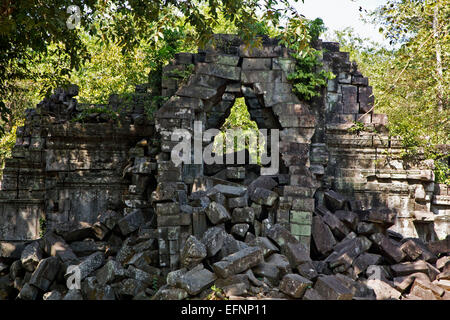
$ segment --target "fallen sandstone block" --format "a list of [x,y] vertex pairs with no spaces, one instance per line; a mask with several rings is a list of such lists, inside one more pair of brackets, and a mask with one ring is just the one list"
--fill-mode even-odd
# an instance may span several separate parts
[[125,276],[126,275],[126,271],[119,262],[118,262],[114,260],[109,260],[105,265],[96,272],[96,277],[99,284],[103,286],[114,282],[122,280]]
[[400,246],[400,249],[413,261],[419,259],[424,260],[429,262],[433,262],[436,261],[437,257],[430,251],[428,249],[424,243],[419,239],[409,239]]
[[207,255],[207,250],[205,245],[199,241],[196,237],[191,235],[186,241],[186,242],[181,253],[180,260],[182,266],[190,269],[199,264]]
[[342,210],[347,202],[347,199],[343,196],[332,190],[330,190],[326,192],[325,191],[324,196],[325,204],[329,210],[330,210],[334,212],[338,210]]
[[226,278],[234,274],[240,273],[245,271],[263,262],[263,253],[261,249],[257,247],[249,247],[226,257],[220,261],[213,264],[213,270],[218,276],[222,278]]
[[401,293],[386,282],[378,279],[369,279],[371,280],[367,280],[366,285],[374,291],[376,295],[377,300],[396,300],[400,299],[401,295]]
[[324,276],[320,276],[316,281],[314,288],[319,294],[321,296],[326,300],[351,300],[353,296],[351,291],[345,287],[337,277],[332,275],[326,275]]
[[393,271],[395,276],[405,276],[414,273],[420,272],[424,273],[428,273],[428,267],[425,261],[419,260],[421,261],[411,262],[406,262],[393,265],[390,266],[391,270]]
[[36,268],[39,263],[39,261],[43,259],[43,254],[42,250],[38,241],[35,241],[30,244],[23,249],[21,256],[21,261],[23,268],[30,272],[33,272]]
[[267,237],[273,241],[279,248],[283,248],[284,245],[290,243],[298,243],[298,240],[285,228],[279,224],[275,224],[269,229],[267,233]]
[[201,268],[195,268],[191,270],[186,273],[179,279],[178,278],[177,286],[182,289],[187,290],[188,294],[193,296],[198,294],[205,289],[210,287],[214,282],[217,278],[215,274],[206,269],[205,270],[202,265]]
[[215,202],[211,202],[206,209],[206,214],[211,223],[215,225],[225,222],[231,219],[230,215],[227,210],[224,206],[220,204]]
[[258,204],[269,206],[273,206],[275,202],[278,198],[278,194],[275,192],[271,191],[267,189],[257,187],[250,196],[250,199]]
[[127,235],[137,230],[140,226],[144,224],[151,219],[149,213],[144,210],[140,209],[137,209],[135,210],[118,221],[118,226],[122,234],[126,236]]
[[313,284],[313,282],[299,275],[295,274],[286,274],[283,278],[280,284],[280,291],[292,297],[297,299],[302,298],[308,288],[310,288]]
[[399,248],[394,245],[389,238],[388,238],[384,235],[380,233],[377,233],[372,235],[371,234],[370,238],[373,242],[379,249],[386,258],[392,262],[398,263],[402,261],[405,257],[405,253]]
[[44,251],[49,255],[58,257],[66,266],[73,264],[78,264],[79,260],[67,243],[60,237],[53,233],[49,231],[43,238],[44,247]]
[[50,257],[40,261],[36,269],[33,273],[30,280],[29,284],[42,290],[43,291],[47,291],[47,290],[55,279],[60,269],[60,263],[57,257]]
[[323,222],[323,218],[317,215],[313,217],[312,226],[312,239],[318,251],[324,256],[331,252],[336,244],[336,241],[331,231],[327,225]]
[[213,256],[222,249],[224,241],[225,235],[226,234],[224,230],[218,227],[212,227],[214,228],[209,228],[204,234],[201,241],[206,247],[207,253],[207,257],[211,257]]

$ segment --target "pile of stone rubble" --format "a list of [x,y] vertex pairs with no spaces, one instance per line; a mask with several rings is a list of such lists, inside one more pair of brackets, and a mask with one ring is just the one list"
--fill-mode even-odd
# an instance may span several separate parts
[[[331,190],[324,193],[324,205],[318,205],[313,216],[311,252],[281,224],[273,224],[272,209],[277,208],[282,201],[278,193],[278,179],[261,176],[243,185],[215,178],[213,186],[191,193],[186,204],[176,208],[169,202],[156,204],[156,215],[140,209],[124,214],[110,210],[100,214],[95,224],[80,223],[59,227],[45,234],[41,239],[30,242],[0,242],[0,299],[47,300],[182,299],[336,299],[341,300],[360,299],[450,299],[450,270],[449,239],[425,243],[418,239],[404,239],[399,235],[386,229],[394,224],[395,214],[381,210],[352,210],[353,202]],[[189,236],[180,251],[180,269],[171,272],[159,266],[158,230],[155,226],[154,218],[169,217],[174,212],[192,216],[192,207],[202,207],[207,218],[207,227],[201,236]],[[239,175],[239,168],[231,168],[230,174]]]

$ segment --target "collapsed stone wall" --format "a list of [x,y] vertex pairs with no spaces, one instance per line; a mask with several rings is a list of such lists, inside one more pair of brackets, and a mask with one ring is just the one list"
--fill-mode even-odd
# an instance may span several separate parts
[[38,104],[36,109],[27,110],[25,125],[18,129],[16,143],[12,151],[12,158],[6,160],[0,195],[0,240],[26,240],[39,238],[45,229],[67,228],[79,222],[94,223],[98,215],[108,209],[121,209],[123,197],[128,191],[130,181],[124,177],[123,172],[129,161],[130,150],[140,138],[153,136],[154,126],[146,120],[142,106],[144,101],[149,99],[149,93],[136,93],[132,108],[125,108],[125,103],[113,95],[110,100],[111,109],[117,111],[118,119],[112,119],[109,115],[102,113],[88,113],[80,123],[72,121],[82,112],[83,106],[79,106],[74,96],[78,95],[78,90],[74,85],[65,90],[59,89],[49,98]]
[[[387,119],[386,115],[374,113],[372,109],[374,101],[373,93],[368,80],[358,71],[355,63],[350,63],[348,53],[340,52],[338,43],[323,43],[325,68],[332,70],[337,78],[328,82],[328,87],[318,107],[324,118],[322,129],[324,134],[316,140],[313,146],[311,162],[317,160],[325,165],[325,170],[320,165],[317,170],[324,173],[323,184],[325,188],[331,188],[344,194],[354,197],[357,201],[356,207],[360,209],[387,207],[397,214],[396,224],[390,229],[408,237],[419,237],[426,242],[445,238],[450,232],[450,206],[447,187],[434,183],[433,161],[403,161],[401,155],[403,148],[401,141],[398,137],[391,137],[386,129]],[[364,130],[356,133],[350,133],[349,130],[355,120],[365,124]]]
[[[159,266],[175,270],[179,265],[179,255],[187,238],[192,234],[200,236],[210,227],[203,201],[195,197],[217,185],[233,186],[235,182],[204,165],[184,165],[176,168],[170,160],[170,152],[177,142],[171,141],[170,134],[176,128],[192,130],[195,119],[203,121],[205,129],[219,127],[228,114],[236,98],[244,97],[252,118],[261,129],[280,129],[282,169],[276,177],[278,199],[275,206],[266,206],[268,223],[281,223],[298,239],[309,247],[313,212],[323,201],[323,192],[332,189],[353,197],[352,210],[386,207],[398,213],[394,230],[406,236],[418,236],[426,240],[443,239],[449,234],[450,201],[448,188],[434,183],[433,171],[423,161],[418,164],[403,163],[398,157],[402,149],[399,140],[389,136],[385,130],[386,116],[372,113],[373,97],[367,80],[357,70],[357,66],[349,61],[348,53],[340,52],[337,43],[318,43],[324,48],[323,65],[336,75],[320,97],[308,104],[297,99],[285,77],[296,64],[285,48],[278,46],[275,40],[265,39],[261,49],[246,49],[240,40],[231,36],[219,36],[219,46],[213,50],[202,51],[197,54],[183,53],[177,54],[173,63],[164,68],[162,94],[171,99],[155,114],[155,123],[145,120],[143,103],[153,96],[140,87],[129,110],[122,110],[123,103],[114,95],[110,100],[110,106],[119,113],[119,123],[104,114],[90,114],[82,124],[70,121],[77,114],[76,89],[60,90],[27,113],[26,125],[19,130],[13,158],[7,160],[0,195],[0,240],[25,240],[38,238],[42,227],[40,221],[47,221],[47,229],[67,228],[79,222],[95,223],[98,215],[111,208],[130,218],[123,230],[127,235],[155,215],[150,234],[151,238],[158,241]],[[354,134],[348,131],[356,119],[365,123],[365,130]],[[186,82],[179,73],[187,69],[195,64],[195,71]],[[258,173],[244,167],[247,177],[257,178]],[[255,223],[253,233],[260,227]]]

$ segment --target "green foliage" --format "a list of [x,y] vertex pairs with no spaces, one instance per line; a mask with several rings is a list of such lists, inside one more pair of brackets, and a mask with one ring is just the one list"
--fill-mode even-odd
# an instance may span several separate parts
[[88,107],[83,109],[79,114],[70,121],[75,122],[84,122],[89,119],[94,115],[98,115],[102,114],[107,115],[108,118],[114,121],[118,120],[119,116],[118,112],[115,112],[108,107],[110,106],[100,106],[92,105]]
[[286,28],[282,28],[280,44],[284,45],[292,51],[291,54],[296,60],[296,64],[295,71],[288,75],[288,79],[293,85],[293,92],[302,100],[308,101],[321,94],[319,89],[327,84],[327,80],[335,78],[331,72],[323,70],[320,61],[321,52],[315,49],[311,46],[325,30],[323,22],[320,18],[311,21],[301,18],[295,18],[290,20]]
[[[336,33],[333,40],[339,41],[343,50],[350,52],[350,57],[357,62],[361,72],[369,78],[374,90],[376,113],[387,113],[389,120],[389,128],[391,136],[400,136],[405,150],[402,155],[405,160],[413,161],[423,154],[429,159],[436,159],[440,157],[438,145],[450,143],[450,117],[449,98],[450,79],[449,66],[450,38],[448,26],[448,19],[450,15],[450,0],[413,1],[405,0],[388,0],[386,4],[369,14],[366,20],[381,24],[381,30],[394,47],[389,49],[356,35],[351,28]],[[449,181],[444,176],[446,171],[437,168],[435,172],[440,181]]]
[[211,288],[212,292],[207,296],[206,300],[229,300],[225,295],[223,289],[215,286],[214,284]]
[[358,134],[366,129],[364,123],[357,121],[355,121],[353,125],[353,126],[348,129],[348,132],[352,134]]
[[435,160],[435,171],[434,169],[435,177],[435,182],[445,184],[450,186],[450,166],[448,165],[448,161],[446,164],[445,160],[440,159],[436,159],[438,160]]
[[2,170],[4,166],[5,160],[6,158],[10,158],[11,156],[11,151],[16,141],[16,131],[18,127],[19,126],[23,124],[23,121],[20,121],[13,126],[9,132],[8,132],[0,138],[0,179],[2,176]]
[[315,97],[320,95],[321,93],[319,89],[327,85],[327,81],[334,78],[334,76],[331,72],[323,70],[316,71],[320,65],[319,60],[320,52],[316,51],[317,52],[311,52],[302,57],[294,55],[297,61],[295,72],[288,74],[288,79],[293,85],[293,91],[302,100],[308,101]]
[[[263,144],[258,145],[259,131],[257,124],[251,120],[244,98],[237,98],[233,106],[230,111],[230,114],[220,129],[221,133],[214,139],[215,147],[215,151],[220,155],[227,153],[226,145],[233,145],[234,151],[235,152],[247,149],[251,157],[257,158],[257,163],[260,163],[260,155],[263,150]],[[233,134],[227,133],[227,130],[235,130]],[[256,139],[245,139],[245,137],[250,137],[252,136],[256,137]],[[219,148],[223,145],[223,150]]]
[[[46,3],[35,0],[25,0],[19,1],[4,0],[0,10],[0,85],[0,113],[2,121],[6,122],[6,114],[11,111],[3,96],[14,89],[16,81],[27,79],[43,79],[45,93],[49,94],[51,89],[68,82],[70,73],[81,68],[93,57],[95,62],[96,51],[92,52],[90,41],[97,41],[106,46],[114,45],[119,48],[110,48],[112,55],[102,55],[105,64],[111,57],[114,62],[119,55],[116,49],[120,49],[122,55],[136,56],[134,51],[142,47],[142,40],[148,43],[147,53],[155,51],[156,64],[162,63],[161,58],[170,47],[162,48],[160,45],[171,32],[177,33],[183,26],[194,31],[185,36],[183,41],[203,45],[210,42],[214,29],[220,25],[233,24],[245,40],[252,42],[260,28],[255,28],[261,20],[270,21],[275,25],[281,18],[294,10],[290,5],[288,0],[268,0],[264,1],[252,0],[199,0],[195,1],[173,0],[159,0],[151,1],[131,0],[127,1],[115,0],[106,1],[90,0],[79,0],[74,3],[67,0],[56,0]],[[80,25],[70,30],[66,22],[73,12],[67,12],[68,6],[76,4],[80,10]],[[55,57],[56,63],[52,64],[53,68],[35,69],[36,64],[48,62],[49,58]],[[111,68],[117,72],[118,68]]]
[[47,227],[47,221],[45,217],[43,216],[42,215],[39,219],[39,227],[40,231],[39,234],[40,238],[41,238],[45,235]]

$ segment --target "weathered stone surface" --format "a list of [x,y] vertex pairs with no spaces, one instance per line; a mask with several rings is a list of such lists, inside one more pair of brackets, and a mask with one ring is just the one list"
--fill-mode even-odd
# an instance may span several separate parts
[[323,217],[323,221],[327,224],[335,237],[339,239],[343,239],[346,235],[350,233],[350,229],[334,215],[328,212],[325,212],[322,217]]
[[270,70],[272,66],[272,59],[268,58],[245,58],[243,59],[242,68],[244,70]]
[[157,260],[157,256],[156,256],[150,251],[142,251],[144,252],[139,252],[137,253],[130,259],[125,263],[125,266],[133,266],[146,272],[151,274],[158,275],[160,274],[160,270],[152,265],[155,265]]
[[255,219],[255,212],[254,208],[250,207],[246,207],[242,208],[235,208],[233,211],[231,218],[231,222],[234,223],[246,223],[253,224]]
[[220,184],[216,185],[212,188],[212,189],[208,191],[207,195],[209,196],[216,193],[217,192],[219,192],[223,194],[228,197],[239,197],[243,195],[244,195],[247,190],[247,188],[243,186],[232,186]]
[[205,289],[210,287],[214,282],[217,278],[215,274],[206,269],[202,268],[194,268],[186,273],[179,279],[178,284],[179,287],[185,290],[191,295],[196,295]]
[[180,211],[180,207],[179,203],[172,202],[170,203],[160,203],[156,204],[156,214],[159,216],[166,216],[175,215],[179,213]]
[[249,246],[253,246],[261,248],[263,252],[264,257],[267,257],[274,253],[280,252],[279,251],[279,249],[266,237],[256,237],[256,238],[248,243]]
[[332,190],[330,190],[324,193],[324,197],[325,203],[328,209],[334,212],[337,210],[341,210],[345,208],[344,207],[347,201],[347,199],[343,196],[336,192]]
[[271,191],[267,189],[257,187],[253,192],[250,197],[252,201],[257,202],[255,203],[268,206],[272,206],[278,198],[278,194],[275,192]]
[[44,246],[44,250],[48,255],[57,257],[67,266],[72,264],[76,264],[80,261],[64,240],[60,237],[53,233],[48,233],[43,237]]
[[212,201],[206,209],[206,214],[209,220],[215,225],[225,222],[231,219],[230,215],[227,210],[224,206],[220,204]]
[[82,282],[81,289],[83,296],[88,300],[115,300],[115,296],[114,291],[111,286],[104,284],[106,283],[98,284],[95,277],[89,277]]
[[236,283],[226,286],[222,287],[223,291],[227,297],[238,296],[243,296],[247,294],[248,293],[248,289],[246,284],[244,283]]
[[264,262],[263,262],[252,268],[253,273],[257,276],[264,278],[264,277],[268,279],[273,285],[278,285],[278,281],[280,277],[281,273],[279,268],[276,265]]
[[377,279],[389,283],[392,278],[390,271],[387,266],[383,265],[371,265],[367,268],[366,273],[366,275],[368,279]]
[[148,286],[152,285],[155,279],[155,278],[159,276],[159,273],[153,274],[151,274],[145,271],[130,265],[127,269],[126,271],[127,277],[133,279],[146,286]]
[[66,242],[70,242],[84,240],[82,239],[93,237],[94,235],[93,225],[89,223],[85,222],[75,222],[77,223],[64,224],[57,227],[55,231],[58,235],[61,235]]
[[314,286],[314,288],[324,299],[329,300],[351,300],[353,296],[351,291],[345,287],[337,277],[330,275],[325,276],[319,276]]
[[126,271],[119,262],[118,262],[114,260],[108,260],[108,262],[96,272],[96,276],[97,280],[98,283],[103,286],[114,282],[122,280],[125,276],[126,275]]
[[220,261],[213,264],[213,270],[218,276],[222,278],[226,278],[234,274],[240,273],[249,269],[257,265],[263,261],[263,253],[261,249],[256,247],[249,247],[226,257]]
[[108,248],[108,244],[107,242],[97,241],[87,240],[85,241],[81,241],[71,242],[70,246],[73,252],[79,257],[84,257],[99,251],[105,252]]
[[122,218],[118,223],[118,226],[123,235],[127,235],[137,230],[140,226],[144,224],[148,221],[150,220],[149,214],[143,210],[139,209],[136,209],[131,213]]
[[40,244],[38,241],[36,241],[26,246],[21,255],[21,259],[22,265],[24,269],[30,272],[33,272],[37,266],[39,262],[43,257],[43,253],[41,249]]
[[315,270],[314,264],[310,261],[311,262],[306,262],[301,264],[296,267],[297,270],[300,275],[310,280],[315,280],[319,275],[316,269]]
[[158,290],[158,291],[152,298],[152,300],[182,300],[186,299],[189,295],[186,290],[178,288],[163,287]]
[[123,217],[122,214],[112,210],[107,210],[98,215],[97,220],[94,224],[93,227],[93,231],[95,235],[99,240],[103,240],[106,236],[107,235],[109,230],[112,230]]
[[404,252],[406,253],[406,254],[411,260],[422,259],[429,262],[436,261],[437,257],[430,251],[428,249],[424,243],[419,239],[409,239],[401,245],[400,249]]
[[30,284],[44,291],[47,291],[51,284],[55,279],[57,275],[60,268],[60,264],[59,260],[55,257],[50,257],[40,261],[36,269],[33,273],[30,280]]
[[355,259],[354,258],[353,263],[352,265],[355,272],[358,275],[362,273],[365,273],[366,269],[371,265],[376,265],[382,262],[382,257],[379,255],[365,252],[360,255]]
[[207,252],[207,256],[210,257],[214,256],[218,252],[220,251],[222,247],[224,242],[225,232],[224,230],[218,227],[214,227],[208,229],[203,236],[202,240],[200,241],[205,245]]
[[24,269],[20,260],[16,260],[11,264],[9,272],[10,277],[12,280],[19,277],[23,277],[23,274],[24,276],[26,270]]
[[187,240],[183,248],[180,259],[182,266],[190,269],[194,267],[200,263],[207,255],[207,251],[206,246],[195,237],[191,235]]
[[267,237],[273,241],[279,248],[283,248],[283,246],[289,243],[294,243],[292,244],[298,243],[298,240],[285,228],[279,224],[275,224],[269,229],[267,233]]
[[242,224],[235,224],[231,229],[231,233],[239,238],[244,238],[247,233],[249,229],[249,225],[245,223],[240,223]]
[[415,262],[406,262],[393,265],[391,265],[391,269],[393,272],[395,276],[405,276],[410,274],[419,272],[428,273],[428,267],[425,261],[417,261]]
[[393,262],[399,263],[400,262],[404,259],[405,255],[405,253],[399,248],[394,245],[387,237],[380,233],[378,233],[371,235],[370,238],[373,242],[381,251],[386,258]]
[[450,252],[450,236],[447,235],[445,239],[434,241],[428,242],[427,245],[430,251],[437,255],[438,254],[445,254],[449,252]]
[[367,238],[363,236],[359,236],[359,237],[352,239],[343,247],[338,251],[335,250],[330,256],[328,256],[326,260],[329,264],[331,268],[335,268],[343,265],[345,269],[350,268],[353,264],[354,260],[362,253],[368,250],[372,244]]
[[239,197],[229,198],[228,201],[228,206],[230,209],[237,208],[242,208],[248,206],[248,197],[246,196],[242,196],[244,197]]
[[306,290],[303,296],[302,300],[324,300],[324,299],[315,289],[311,288],[310,288]]
[[215,64],[201,63],[196,64],[196,71],[201,74],[204,74],[214,76],[221,78],[232,80],[240,80],[241,76],[241,69],[237,67],[227,65]]
[[38,296],[39,292],[39,290],[35,287],[32,285],[28,283],[26,283],[23,287],[19,294],[18,294],[17,298],[23,300],[36,300]]
[[226,233],[225,232],[224,237],[223,245],[218,255],[221,259],[229,255],[237,252],[249,246],[245,243],[241,241],[235,239],[231,234]]
[[375,292],[365,284],[364,283],[360,281],[356,281],[351,278],[350,277],[343,274],[336,274],[336,276],[341,282],[341,284],[351,291],[354,298],[358,298],[371,300],[375,300],[376,298]]
[[371,279],[366,282],[366,285],[374,291],[376,295],[377,300],[398,300],[402,294],[386,282],[378,279]]
[[372,208],[374,209],[366,210],[361,210],[357,211],[358,216],[360,220],[360,221],[371,222],[380,224],[386,228],[390,227],[390,226],[394,225],[396,216],[396,214],[389,209],[385,208]]
[[372,234],[379,232],[379,230],[374,223],[364,222],[359,222],[356,229],[357,233],[362,235],[369,236]]
[[301,243],[288,243],[284,245],[282,250],[288,259],[290,263],[292,268],[296,268],[300,265],[312,261],[309,255],[309,253],[306,247]]
[[277,253],[270,255],[266,260],[267,263],[275,265],[281,272],[282,275],[292,273],[292,269],[288,260],[285,256]]
[[336,241],[331,231],[327,225],[323,222],[323,218],[317,215],[313,217],[312,226],[312,233],[311,231],[313,241],[317,249],[322,255],[326,255],[332,251]]
[[345,224],[350,228],[353,230],[356,230],[359,220],[358,215],[355,213],[351,211],[345,210],[338,210],[334,213],[337,218],[338,218]]
[[25,247],[25,243],[22,241],[0,241],[0,258],[11,259],[20,259],[20,255],[21,255],[23,250]]
[[444,256],[440,258],[436,261],[436,268],[440,270],[443,270],[446,265],[450,266],[450,256]]
[[280,284],[280,290],[286,294],[292,297],[297,299],[302,298],[306,290],[313,285],[313,282],[299,275],[295,274],[286,274],[283,278]]
[[259,177],[251,182],[248,187],[248,192],[251,196],[253,193],[256,188],[261,188],[269,190],[273,190],[278,184],[275,180],[269,177],[265,176],[259,176]]
[[245,179],[245,174],[246,172],[245,167],[227,167],[226,170],[226,175],[227,179],[237,180],[241,180]]
[[[77,266],[80,272],[80,279],[82,280],[89,276],[90,274],[102,266],[103,266],[105,258],[104,253],[98,252],[87,257],[80,263]],[[71,275],[71,273],[67,273],[66,276],[67,277]]]
[[129,279],[122,280],[121,282],[115,283],[111,285],[116,295],[122,298],[127,298],[137,296],[137,295],[145,290],[147,286],[144,282],[134,279],[129,278]]
[[62,300],[73,301],[83,300],[83,299],[82,295],[81,290],[73,289],[69,290],[68,291]]

